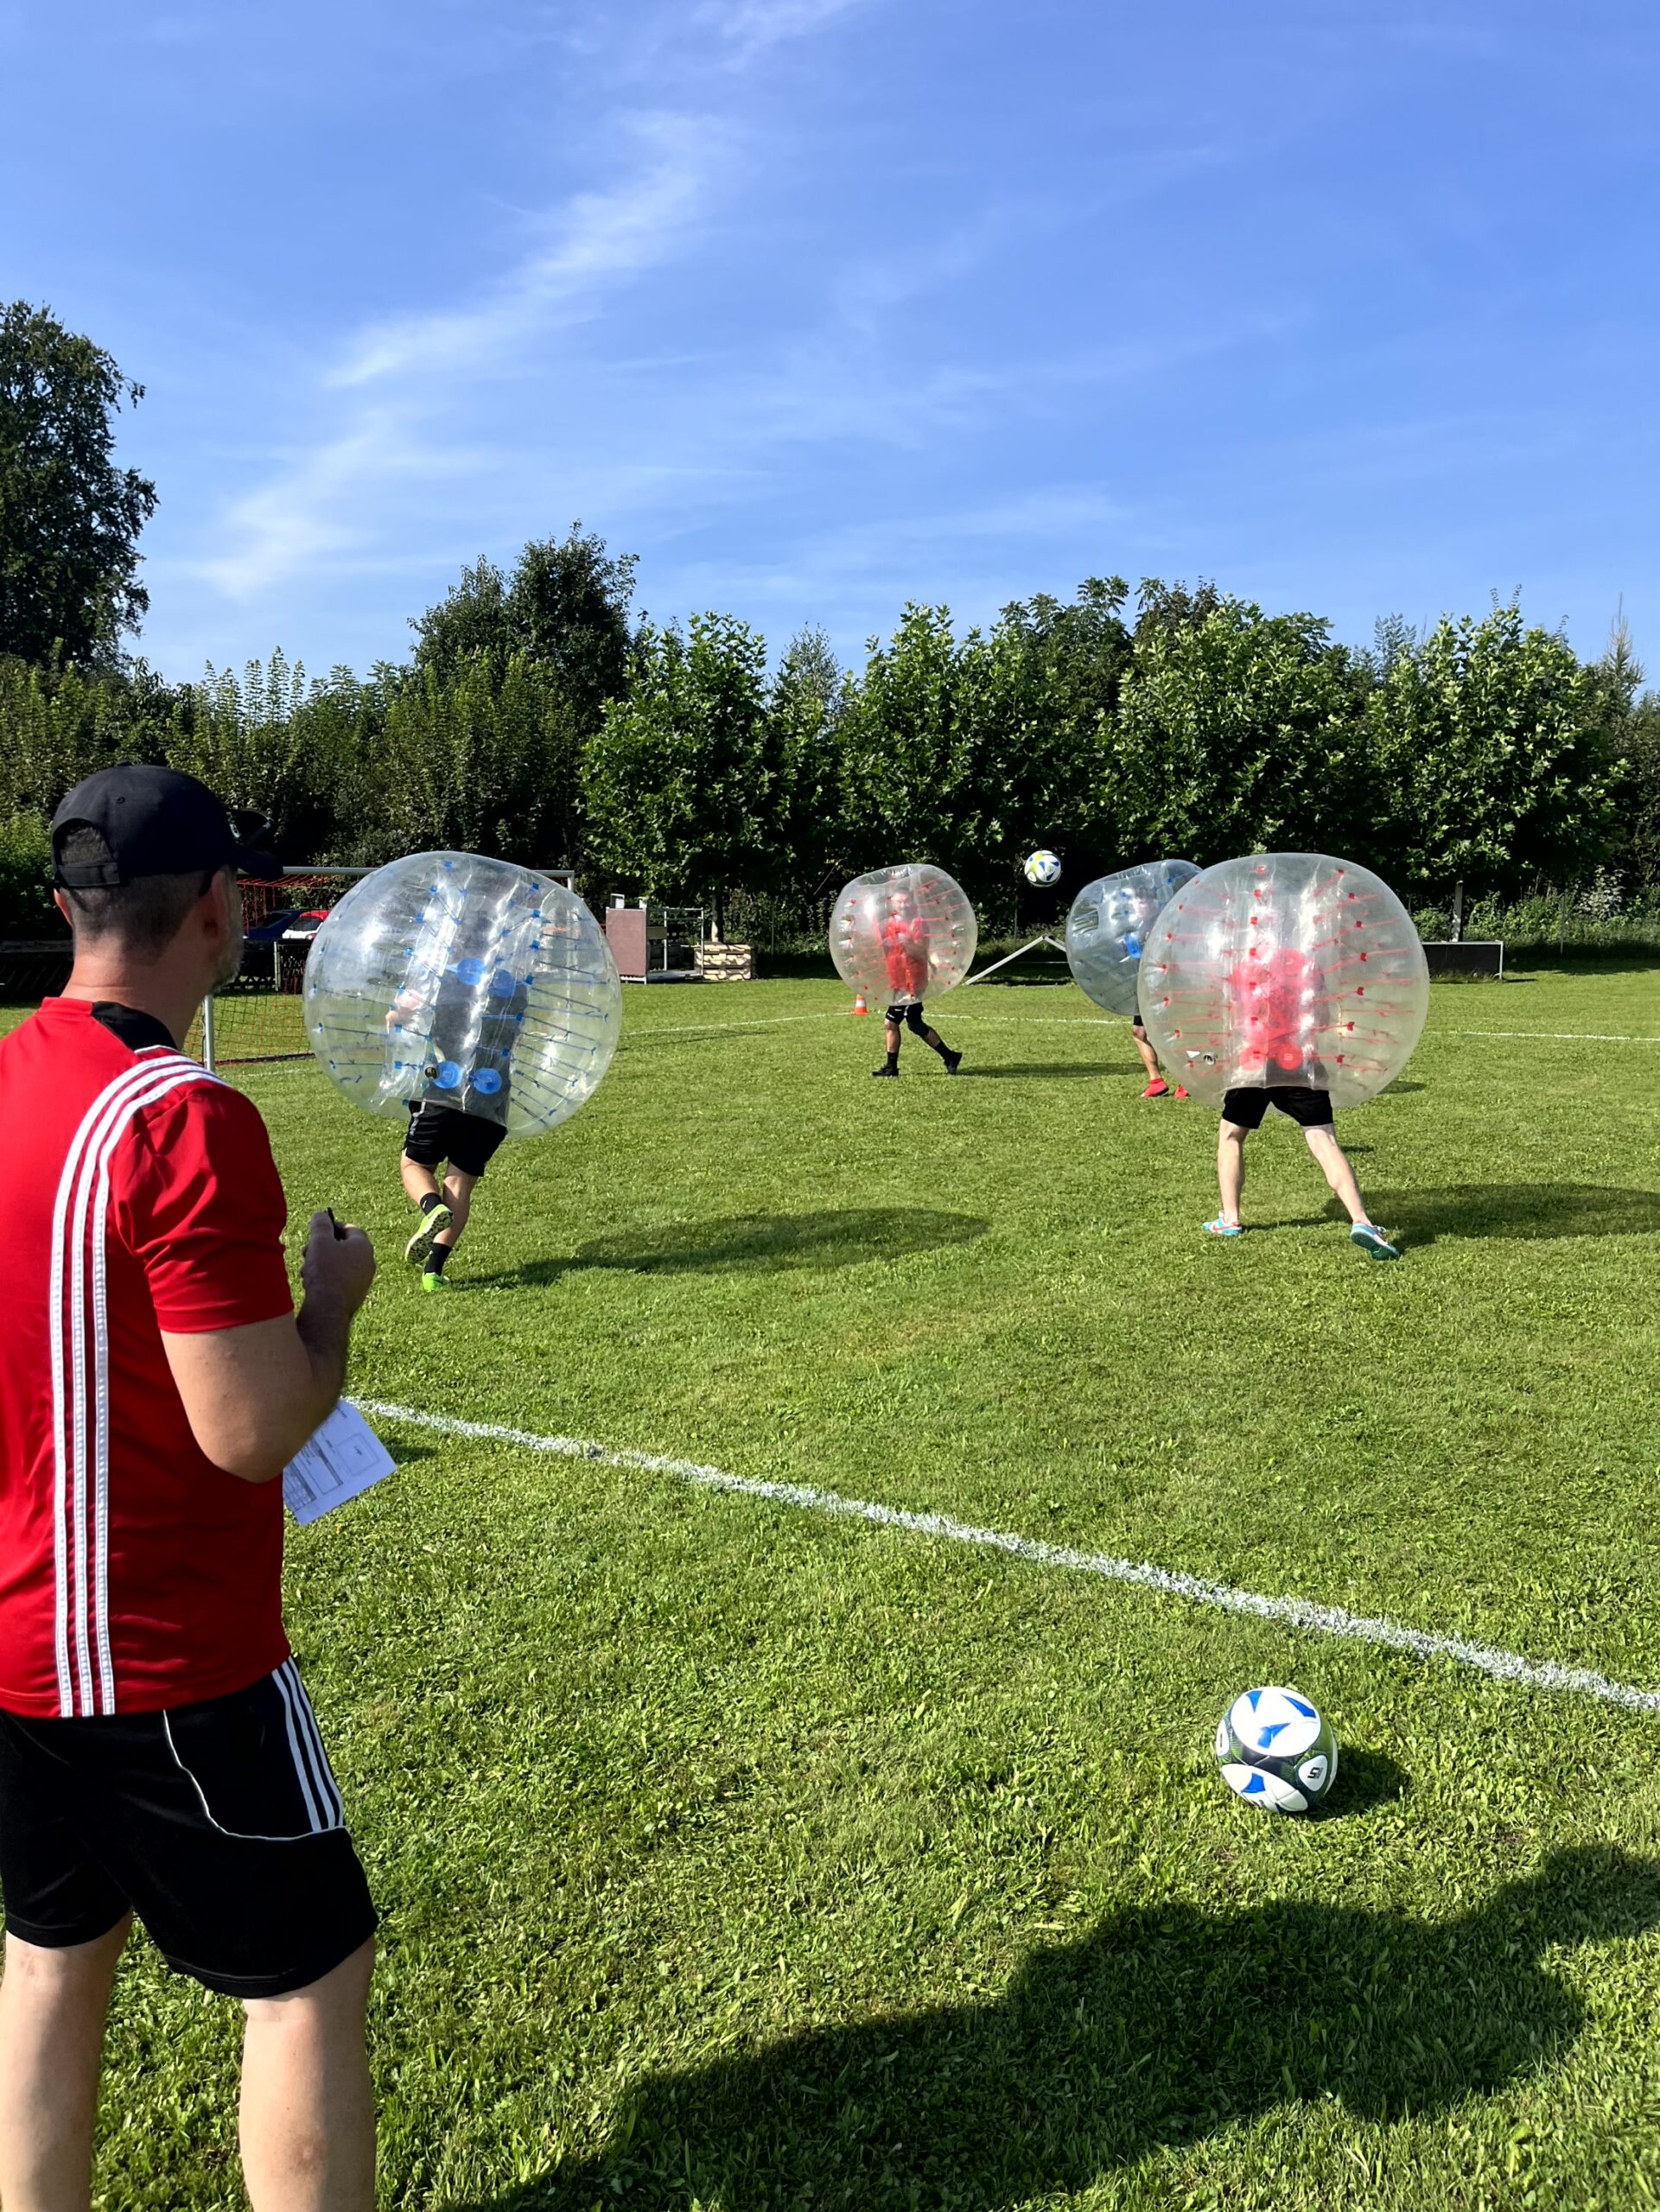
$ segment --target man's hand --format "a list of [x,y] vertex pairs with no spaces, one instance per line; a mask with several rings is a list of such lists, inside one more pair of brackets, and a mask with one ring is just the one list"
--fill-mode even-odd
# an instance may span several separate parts
[[372,1245],[362,1228],[340,1224],[327,1209],[311,1217],[301,1274],[306,1306],[309,1308],[315,1300],[324,1306],[336,1306],[348,1319],[360,1309],[372,1286],[376,1265]]
[[239,1328],[200,1333],[162,1333],[164,1349],[195,1440],[210,1461],[242,1479],[259,1484],[275,1478],[332,1410],[343,1387],[351,1322],[372,1286],[376,1264],[371,1242],[361,1228],[340,1228],[325,1211],[312,1217],[301,1272],[305,1300],[299,1313]]

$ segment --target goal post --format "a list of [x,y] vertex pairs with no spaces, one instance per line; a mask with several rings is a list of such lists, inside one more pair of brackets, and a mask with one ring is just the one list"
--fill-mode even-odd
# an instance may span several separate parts
[[245,879],[241,884],[245,940],[239,975],[200,1007],[183,1048],[211,1071],[230,1066],[301,1058],[308,1055],[301,993],[305,963],[317,923],[369,869],[362,868],[286,868],[279,880]]

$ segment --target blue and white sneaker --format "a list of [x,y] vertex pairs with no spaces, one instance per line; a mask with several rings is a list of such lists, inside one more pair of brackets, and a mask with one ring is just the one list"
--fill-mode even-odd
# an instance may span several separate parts
[[1203,1233],[1218,1237],[1237,1237],[1243,1233],[1243,1224],[1228,1222],[1224,1217],[1218,1216],[1203,1224]]
[[1371,1257],[1377,1260],[1392,1261],[1401,1257],[1399,1249],[1390,1242],[1382,1230],[1369,1223],[1354,1224],[1351,1230],[1351,1241],[1366,1251]]

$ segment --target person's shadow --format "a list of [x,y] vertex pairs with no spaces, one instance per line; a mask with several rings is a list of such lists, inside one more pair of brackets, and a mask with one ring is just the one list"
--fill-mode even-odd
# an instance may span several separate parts
[[582,1245],[570,1257],[530,1260],[518,1268],[470,1278],[476,1287],[547,1285],[578,1270],[600,1269],[657,1274],[712,1272],[774,1273],[793,1270],[823,1270],[894,1261],[978,1238],[990,1227],[984,1217],[935,1208],[893,1205],[703,1218],[617,1232]]
[[1580,2031],[1585,2008],[1539,1961],[1549,1948],[1637,1935],[1660,1923],[1660,1866],[1602,1847],[1563,1851],[1471,1913],[1435,1922],[1392,1911],[1287,1900],[1225,1912],[1177,1904],[1123,1910],[1073,1942],[1032,1951],[1000,1997],[813,2031],[683,2074],[647,2075],[623,2099],[608,2143],[595,2155],[472,2206],[469,2212],[588,2212],[599,2203],[747,2212],[836,2202],[872,2211],[987,2212],[1073,2190],[1161,2145],[1186,2145],[1281,2103],[1333,2097],[1358,2118],[1384,2122],[1439,2110],[1558,2062]]

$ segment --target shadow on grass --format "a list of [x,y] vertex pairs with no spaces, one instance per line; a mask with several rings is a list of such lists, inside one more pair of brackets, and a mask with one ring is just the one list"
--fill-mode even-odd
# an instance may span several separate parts
[[[1660,1193],[1634,1189],[1585,1185],[1518,1183],[1478,1185],[1396,1192],[1366,1192],[1371,1217],[1397,1230],[1404,1240],[1421,1249],[1442,1237],[1542,1240],[1660,1232]],[[1334,1200],[1322,1218],[1326,1221],[1342,1217]]]
[[1074,1942],[1032,1950],[999,1997],[815,2030],[681,2074],[646,2075],[622,2100],[609,2144],[595,2156],[473,2205],[470,2212],[584,2212],[614,2201],[652,2209],[717,2204],[728,2212],[825,2203],[987,2212],[1076,2191],[1160,2146],[1186,2146],[1285,2103],[1332,2099],[1358,2119],[1381,2124],[1448,2109],[1560,2063],[1580,2032],[1586,2007],[1540,1961],[1551,1948],[1635,1936],[1660,1924],[1660,1866],[1604,1847],[1555,1853],[1536,1874],[1504,1887],[1477,1910],[1438,1919],[1292,1898],[1222,1912],[1170,1904],[1118,1911]]
[[1142,1071],[1127,1064],[1065,1064],[1044,1063],[964,1066],[959,1070],[957,1079],[1119,1077],[1141,1074]]
[[531,1261],[515,1271],[473,1278],[479,1287],[549,1284],[576,1270],[595,1268],[657,1274],[707,1271],[778,1272],[792,1269],[824,1269],[887,1261],[976,1239],[989,1227],[983,1217],[923,1208],[891,1207],[830,1210],[798,1214],[753,1214],[654,1226],[593,1241],[569,1257]]
[[1358,1818],[1403,1798],[1409,1785],[1406,1773],[1390,1756],[1345,1745],[1341,1747],[1338,1779],[1328,1801],[1311,1814],[1310,1820],[1320,1825],[1336,1820]]

